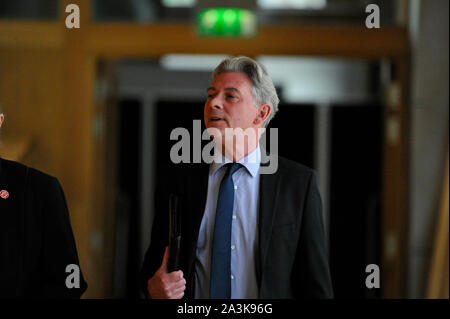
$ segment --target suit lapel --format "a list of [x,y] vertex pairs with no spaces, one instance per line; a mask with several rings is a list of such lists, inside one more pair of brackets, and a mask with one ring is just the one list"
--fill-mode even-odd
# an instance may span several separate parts
[[[190,197],[195,199],[194,208],[195,229],[195,233],[197,236],[199,230],[201,221],[204,213],[206,201],[208,182],[209,165],[205,164],[198,169],[200,170],[195,170],[194,176],[190,176],[192,180],[191,189],[187,190],[187,192],[192,193]],[[199,181],[196,183],[195,181]]]
[[190,244],[188,266],[188,275],[187,277],[192,291],[188,291],[188,294],[192,294],[193,298],[193,276],[195,257],[199,231],[205,208],[207,192],[209,171],[209,165],[203,164],[197,169],[193,169],[190,178],[189,189],[186,189],[186,193],[192,200],[191,209],[192,215],[192,220],[189,226],[185,228],[191,233],[187,237]]
[[275,217],[275,210],[277,203],[280,182],[281,178],[279,169],[275,174],[264,174],[260,175],[259,206],[259,222],[258,226],[259,236],[259,248],[256,265],[256,270],[259,284],[261,282],[262,275],[265,262],[267,255],[268,247],[271,237],[273,224]]
[[207,191],[208,184],[209,170],[209,165],[206,165],[206,164],[201,166],[200,176],[193,178],[200,178],[199,197],[200,197],[198,210],[196,210],[197,212],[197,218],[200,222],[198,224],[198,228],[199,230],[201,220],[203,216],[206,203]]

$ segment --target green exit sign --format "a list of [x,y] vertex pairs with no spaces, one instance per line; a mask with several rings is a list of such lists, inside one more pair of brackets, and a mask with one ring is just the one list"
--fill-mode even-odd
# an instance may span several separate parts
[[197,18],[197,29],[199,34],[207,36],[241,37],[250,37],[256,35],[257,28],[255,13],[247,9],[229,8],[212,8],[210,9],[204,9],[199,12]]

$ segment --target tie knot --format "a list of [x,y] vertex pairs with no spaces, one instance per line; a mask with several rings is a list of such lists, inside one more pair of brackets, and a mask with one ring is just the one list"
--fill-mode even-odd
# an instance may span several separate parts
[[242,164],[233,162],[234,163],[229,163],[225,164],[227,170],[226,171],[225,175],[230,175],[232,176],[238,169],[242,167]]

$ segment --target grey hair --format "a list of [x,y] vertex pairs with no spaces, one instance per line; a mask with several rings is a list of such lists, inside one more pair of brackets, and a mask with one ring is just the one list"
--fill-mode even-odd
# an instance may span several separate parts
[[271,113],[264,123],[263,127],[266,127],[278,111],[279,98],[273,83],[266,69],[263,65],[248,57],[244,56],[240,56],[236,57],[225,58],[215,69],[212,74],[213,81],[220,74],[226,72],[237,72],[246,74],[252,82],[252,93],[255,106],[257,107],[263,104],[268,104],[271,108]]

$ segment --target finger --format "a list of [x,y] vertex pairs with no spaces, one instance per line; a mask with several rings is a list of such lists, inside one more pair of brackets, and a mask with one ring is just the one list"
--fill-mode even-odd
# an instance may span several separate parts
[[168,299],[182,299],[184,295],[184,293],[182,293],[178,295],[175,295]]
[[167,290],[172,291],[175,289],[181,288],[182,287],[186,285],[186,281],[184,278],[180,280],[176,281],[167,280],[167,277],[165,281],[164,280],[164,285]]
[[184,291],[177,293],[172,295],[170,298],[171,299],[181,299],[184,295]]
[[170,284],[170,289],[173,290],[177,290],[182,288],[186,286],[186,282],[183,278],[183,280],[176,282]]
[[173,299],[177,299],[182,297],[182,294],[186,288],[185,282],[184,278],[182,281],[176,282],[165,283],[164,286],[163,290],[166,297],[165,298]]
[[169,273],[169,277],[170,281],[176,282],[182,280],[184,277],[184,275],[182,271],[181,270],[177,270],[179,271],[176,271]]
[[169,256],[169,250],[168,246],[166,246],[165,251],[160,269],[165,271],[166,273],[167,271],[167,267]]
[[187,287],[183,286],[177,287],[173,285],[169,285],[171,286],[165,288],[164,290],[165,298],[172,299],[178,299],[184,295],[184,292],[186,288]]
[[184,292],[186,288],[186,286],[184,285],[182,286],[172,290],[173,294],[174,295],[178,295],[184,293]]

